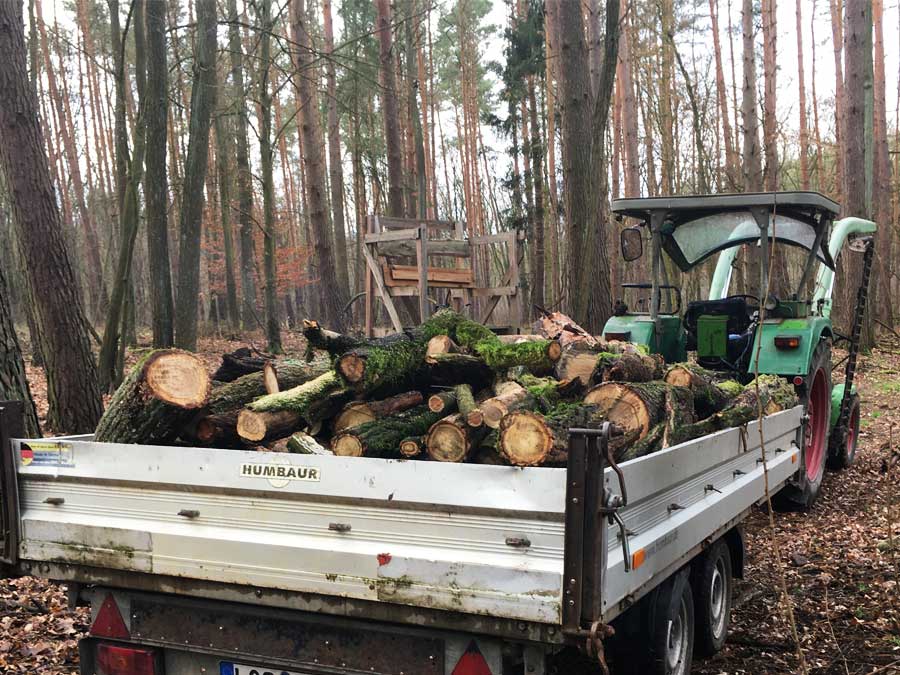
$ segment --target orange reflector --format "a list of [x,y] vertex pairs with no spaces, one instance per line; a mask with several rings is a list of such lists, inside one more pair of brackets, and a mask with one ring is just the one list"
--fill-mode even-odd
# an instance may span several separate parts
[[452,672],[452,675],[492,675],[490,668],[474,641],[471,641],[468,646],[465,652],[459,660]]
[[646,555],[645,549],[642,548],[632,554],[632,569],[635,570],[639,568],[645,561]]
[[115,600],[112,594],[108,594],[101,606],[99,610],[96,618],[90,628],[90,634],[94,636],[121,639],[126,639],[130,637],[130,634]]
[[801,337],[799,336],[776,336],[774,339],[775,346],[779,349],[799,349]]
[[794,454],[793,454],[791,458],[792,464],[796,463],[797,462],[798,454],[796,453]]

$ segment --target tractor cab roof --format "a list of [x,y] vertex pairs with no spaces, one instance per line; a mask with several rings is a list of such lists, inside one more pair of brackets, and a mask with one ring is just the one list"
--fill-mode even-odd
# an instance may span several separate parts
[[688,271],[712,255],[728,248],[759,241],[761,229],[758,222],[768,222],[768,236],[775,241],[814,252],[817,258],[833,270],[834,262],[828,250],[828,228],[841,209],[837,203],[816,192],[770,192],[676,197],[659,197],[612,200],[612,211],[618,216],[627,216],[642,220],[645,225],[658,224],[663,248],[682,271]]

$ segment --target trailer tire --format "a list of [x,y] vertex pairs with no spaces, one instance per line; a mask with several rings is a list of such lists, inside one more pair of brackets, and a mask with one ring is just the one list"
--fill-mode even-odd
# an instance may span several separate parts
[[643,630],[632,637],[626,648],[631,671],[636,675],[688,675],[691,671],[695,632],[694,604],[690,581],[690,568],[685,568],[665,581],[641,601],[641,621]]
[[798,479],[786,485],[782,494],[792,505],[807,509],[814,504],[820,493],[824,476],[828,449],[829,424],[831,409],[831,345],[829,340],[822,339],[814,351],[811,359],[809,372],[801,392],[801,401],[805,407],[808,421],[804,426],[803,433],[802,463]]
[[711,656],[721,650],[726,640],[730,623],[733,582],[731,552],[724,540],[719,539],[693,565],[691,582],[694,592],[695,636],[695,651],[698,656],[706,657]]
[[860,399],[858,394],[853,394],[850,401],[850,409],[846,432],[840,439],[832,436],[829,452],[828,467],[834,470],[839,470],[847,468],[852,465],[856,456],[860,426]]

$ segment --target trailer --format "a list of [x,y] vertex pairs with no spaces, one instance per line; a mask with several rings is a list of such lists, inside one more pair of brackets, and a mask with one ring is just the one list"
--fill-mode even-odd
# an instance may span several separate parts
[[[693,659],[720,650],[728,634],[733,580],[745,571],[742,522],[752,508],[779,492],[807,507],[818,496],[827,457],[836,468],[849,464],[855,455],[860,403],[852,384],[872,253],[873,222],[845,218],[828,234],[839,207],[819,194],[774,194],[614,201],[614,213],[639,220],[650,233],[652,280],[630,288],[650,291],[649,312],[630,312],[623,302],[604,329],[607,338],[636,341],[674,361],[691,349],[701,364],[749,381],[758,372],[789,379],[802,404],[617,464],[608,444],[614,428],[570,429],[566,467],[522,467],[95,442],[91,436],[24,439],[21,403],[0,401],[0,558],[5,574],[33,575],[68,583],[72,602],[91,606],[90,632],[79,644],[82,675],[362,675],[541,675],[600,672],[687,675]],[[848,238],[866,253],[843,388],[831,388],[831,343],[837,336],[829,319],[835,259]],[[661,295],[677,288],[664,280],[663,250],[685,272],[715,253],[719,261],[708,300],[664,311]],[[776,241],[808,251],[798,291],[784,300],[768,294],[768,250]],[[728,295],[735,253],[749,244],[760,246],[757,295]],[[623,256],[634,261],[642,250],[642,228],[623,231]]]

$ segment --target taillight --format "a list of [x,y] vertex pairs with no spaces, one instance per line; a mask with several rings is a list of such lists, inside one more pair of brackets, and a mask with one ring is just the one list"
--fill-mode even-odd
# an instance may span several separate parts
[[156,655],[153,650],[133,648],[101,643],[97,647],[97,664],[104,675],[156,675]]
[[471,641],[466,650],[457,663],[451,675],[493,675],[484,657],[481,653],[474,641]]
[[801,339],[800,336],[775,336],[774,341],[775,347],[779,349],[795,349],[799,348]]

